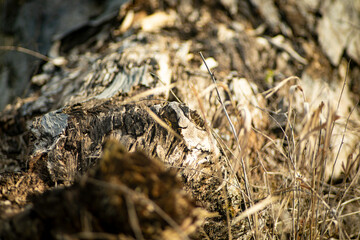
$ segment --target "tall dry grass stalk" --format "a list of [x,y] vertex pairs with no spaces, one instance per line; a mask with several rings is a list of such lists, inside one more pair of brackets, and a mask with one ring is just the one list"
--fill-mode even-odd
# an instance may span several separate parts
[[[267,107],[253,106],[267,114],[272,121],[278,126],[281,132],[275,134],[268,129],[258,129],[253,126],[251,112],[247,106],[238,109],[236,103],[229,102],[237,111],[229,113],[220,95],[218,86],[222,86],[223,90],[231,94],[224,83],[217,83],[214,74],[208,69],[213,84],[199,94],[194,86],[190,86],[204,120],[206,131],[216,139],[217,145],[225,157],[227,166],[222,166],[229,170],[227,175],[219,168],[213,174],[214,178],[219,179],[222,183],[218,190],[222,192],[226,207],[226,223],[228,239],[233,239],[240,224],[248,223],[250,234],[245,236],[257,239],[326,239],[330,238],[349,239],[355,236],[347,223],[350,219],[360,215],[360,211],[354,207],[360,205],[359,167],[360,159],[359,149],[354,149],[354,153],[342,164],[343,172],[342,180],[339,185],[332,172],[330,179],[326,172],[330,164],[334,168],[339,155],[333,156],[333,149],[334,126],[340,118],[335,111],[340,107],[341,95],[336,108],[330,102],[322,102],[310,110],[310,104],[307,100],[299,78],[295,77],[286,78],[275,87],[263,93],[268,102]],[[212,115],[207,117],[202,98],[210,91],[215,91],[223,112],[227,118],[236,148],[232,147],[231,140],[221,138],[219,134],[206,119],[211,119]],[[229,208],[235,208],[227,187],[237,187],[245,205],[243,210],[230,212]],[[279,122],[274,116],[279,113],[272,104],[273,100],[282,96],[287,104],[285,114],[285,122]],[[350,116],[356,109],[355,105],[345,121],[342,143],[338,146],[338,154],[344,142],[345,131],[359,131],[357,124],[350,121]],[[249,147],[252,140],[249,136],[251,132],[264,139],[264,143],[260,150],[255,151]],[[238,125],[234,124],[231,119],[240,119]],[[277,94],[283,90],[287,91],[286,95]],[[206,61],[200,52],[202,59],[206,67]],[[154,119],[160,123],[160,119]],[[201,171],[200,168],[193,171]]]
[[[350,121],[350,117],[357,107],[353,107],[345,122],[343,137],[335,157],[333,149],[334,126],[340,118],[330,100],[327,104],[323,102],[311,111],[305,96],[304,91],[299,83],[288,87],[286,121],[285,126],[281,128],[281,123],[277,123],[282,131],[282,138],[279,134],[278,139],[269,136],[270,132],[265,132],[258,129],[252,129],[269,140],[263,149],[272,150],[270,158],[283,159],[286,167],[278,167],[278,172],[272,172],[263,160],[270,157],[265,151],[257,154],[264,174],[264,185],[266,197],[259,198],[260,194],[254,194],[256,182],[249,176],[247,185],[253,188],[247,191],[252,193],[252,197],[257,203],[252,205],[232,219],[232,226],[239,222],[245,217],[250,215],[262,220],[267,218],[268,224],[273,226],[272,228],[253,222],[257,229],[255,236],[260,239],[266,238],[275,239],[326,239],[330,237],[348,239],[354,237],[345,219],[351,216],[359,216],[360,212],[355,210],[360,198],[353,194],[360,191],[359,182],[360,170],[359,166],[360,158],[359,150],[355,149],[353,153],[342,167],[344,177],[340,188],[333,182],[334,174],[333,170],[329,179],[327,172],[328,166],[334,168],[344,141],[344,137]],[[266,97],[271,98],[280,89],[284,87],[292,80],[300,80],[296,77],[290,77],[281,82],[278,86],[264,93]],[[302,112],[298,112],[299,107],[294,107],[296,93],[302,100]],[[353,211],[346,214],[341,214],[347,204],[354,204]],[[238,139],[234,133],[235,141],[249,141],[249,139]],[[270,113],[269,109],[261,109]],[[337,109],[341,106],[338,101]],[[278,179],[271,177],[277,175]],[[320,116],[326,115],[325,119]],[[274,164],[283,165],[279,162]]]

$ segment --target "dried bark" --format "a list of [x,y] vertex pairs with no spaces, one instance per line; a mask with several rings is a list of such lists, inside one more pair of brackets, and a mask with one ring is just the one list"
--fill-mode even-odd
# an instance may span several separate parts
[[[121,104],[121,98],[114,98],[106,101],[95,100],[65,108],[61,111],[51,112],[37,119],[30,128],[34,136],[34,152],[30,158],[29,164],[31,171],[41,173],[46,179],[47,175],[54,182],[64,182],[68,184],[72,182],[77,174],[84,173],[97,162],[100,157],[104,140],[110,137],[117,139],[130,151],[141,149],[146,151],[149,155],[163,160],[171,166],[186,167],[183,172],[186,176],[191,175],[186,168],[195,168],[210,161],[209,154],[218,152],[218,149],[211,149],[212,137],[208,135],[204,128],[195,121],[200,118],[196,112],[183,105],[173,102],[162,104],[147,104],[145,99],[142,104]],[[171,128],[181,136],[180,140],[158,124],[149,114],[146,109],[150,109]],[[47,174],[44,173],[43,169],[47,169]]]

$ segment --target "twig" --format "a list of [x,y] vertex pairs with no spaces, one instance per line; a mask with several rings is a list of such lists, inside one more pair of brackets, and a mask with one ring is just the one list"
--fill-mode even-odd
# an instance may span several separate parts
[[[346,134],[347,127],[350,117],[355,109],[359,102],[358,102],[351,111],[347,119],[345,126],[344,132],[342,138],[341,144],[340,145],[334,162],[332,172],[330,179],[330,188],[331,190],[331,186],[333,179],[334,169],[338,159],[339,154],[341,150],[342,146],[344,142],[345,132]],[[336,112],[338,111],[343,93],[344,89],[346,85],[348,72],[349,71],[350,63],[351,60],[349,60],[345,77],[342,88],[339,98],[338,103],[336,110]],[[332,132],[335,126],[335,124],[333,124],[332,128]]]
[[183,103],[176,95],[170,86],[175,87],[175,85],[173,84],[167,84],[162,81],[159,76],[151,72],[150,73],[151,75],[155,77],[165,86],[169,85],[169,90],[170,92],[178,102],[182,104]]
[[333,165],[332,172],[330,180],[330,187],[331,189],[335,167],[336,164],[342,147],[344,143],[345,136],[347,129],[350,118],[352,114],[358,105],[359,104],[359,100],[357,103],[352,109],[346,121],[345,125],[344,130],[341,141],[336,157]]
[[145,111],[162,127],[171,133],[177,138],[181,141],[184,141],[182,136],[181,136],[170,127],[159,117],[148,107],[147,106],[143,106]]
[[126,205],[128,210],[129,222],[137,240],[144,240],[144,238],[140,227],[138,218],[136,212],[134,204],[132,200],[129,195],[125,194]]
[[121,104],[122,105],[124,105],[135,102],[139,100],[155,94],[159,94],[163,92],[165,92],[172,88],[176,86],[176,83],[172,83],[172,84],[164,86],[162,86],[150,89],[140,93],[133,96],[132,96],[126,100],[122,101]]
[[[345,135],[350,117],[358,104],[360,103],[358,102],[353,108],[350,113],[348,117],[346,122],[344,131],[340,145],[334,162],[332,171],[330,179],[330,183],[329,194],[331,190],[331,185],[333,180],[333,176],[335,168],[336,162],[337,164],[338,157],[344,142]],[[336,113],[338,111],[343,93],[344,90],[346,85],[348,73],[349,72],[350,64],[351,60],[349,60],[347,67],[347,69],[344,81],[341,92],[339,97],[338,104],[336,109]],[[332,132],[335,126],[335,121],[332,126]],[[330,197],[330,194],[329,195]],[[329,198],[328,199],[329,201]]]
[[49,62],[53,61],[52,60],[52,59],[42,54],[32,50],[18,46],[0,46],[0,50],[15,51],[21,52],[32,56],[43,60]]
[[[218,89],[216,79],[214,75],[210,70],[208,66],[202,53],[200,51],[199,53],[200,55],[215,85],[215,89],[217,94],[218,100],[220,103],[222,107],[228,121],[230,125],[231,129],[236,141],[239,152],[241,152],[241,145],[240,147],[238,136],[237,136],[235,128],[229,116],[225,107],[225,105],[222,100]],[[240,157],[242,169],[244,177],[245,188],[247,197],[250,199],[250,206],[252,206],[252,201],[247,174],[246,167],[245,163],[242,157]],[[235,167],[235,173],[237,169]],[[251,225],[249,221],[250,227]],[[250,221],[249,217],[248,220]]]
[[153,201],[147,197],[143,194],[135,191],[122,184],[115,184],[107,182],[92,178],[87,178],[87,181],[99,186],[116,190],[128,195],[134,197],[141,199],[146,203],[152,206],[155,212],[172,227],[173,227],[176,232],[183,238],[181,239],[190,240],[186,234],[176,222],[158,205]]
[[232,225],[234,225],[238,223],[241,220],[248,216],[256,213],[263,209],[269,205],[275,202],[279,199],[279,196],[268,196],[268,197],[261,201],[256,204],[250,208],[249,208],[243,212],[232,221]]
[[268,90],[263,93],[264,94],[266,99],[271,97],[274,94],[288,82],[291,80],[299,80],[299,78],[295,76],[291,76],[283,80],[276,86],[275,87]]
[[341,92],[339,98],[337,107],[336,111],[338,111],[340,104],[343,93],[345,87],[347,82],[347,78],[350,66],[351,59],[350,59],[347,66],[347,69],[344,81]]
[[201,52],[200,51],[200,55],[211,77],[215,85],[215,89],[217,94],[218,100],[220,103],[228,120],[232,131],[235,138],[238,144],[239,141],[236,132],[235,128],[229,116],[225,107],[225,105],[222,100],[219,92],[217,87],[217,83],[214,75],[210,70]]

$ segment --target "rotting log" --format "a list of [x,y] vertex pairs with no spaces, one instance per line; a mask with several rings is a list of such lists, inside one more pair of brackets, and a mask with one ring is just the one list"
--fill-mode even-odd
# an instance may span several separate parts
[[[46,114],[36,119],[30,129],[33,134],[34,151],[29,160],[30,170],[37,172],[41,169],[47,169],[46,175],[54,182],[59,182],[71,183],[77,174],[84,173],[97,162],[101,155],[104,139],[111,137],[117,139],[130,151],[134,151],[138,149],[144,150],[148,155],[161,159],[167,164],[174,167],[181,167],[184,175],[193,178],[199,174],[188,169],[203,168],[214,160],[212,156],[219,156],[219,151],[216,147],[214,140],[205,130],[201,123],[198,123],[199,115],[185,105],[174,102],[170,102],[162,104],[146,104],[146,100],[139,104],[128,104],[122,105],[119,99],[114,98],[106,101],[95,100],[79,104]],[[149,110],[156,114],[162,122],[166,123],[178,136],[171,133],[163,127],[149,114]]]
[[[130,151],[141,149],[150,156],[161,159],[169,168],[176,169],[186,188],[199,205],[211,212],[220,213],[217,218],[207,220],[203,228],[213,236],[226,236],[226,213],[231,205],[231,215],[243,210],[241,187],[235,178],[229,182],[224,182],[224,177],[229,176],[229,164],[219,149],[212,135],[206,131],[204,121],[194,109],[196,98],[189,90],[188,80],[196,81],[195,93],[208,85],[208,75],[196,70],[184,69],[181,57],[188,54],[188,43],[180,44],[177,39],[149,33],[142,33],[127,37],[121,42],[112,44],[100,55],[96,53],[89,55],[74,56],[80,69],[57,69],[48,62],[43,67],[43,76],[47,79],[41,89],[40,96],[35,95],[8,107],[1,118],[4,148],[12,146],[13,138],[7,137],[14,134],[19,140],[16,149],[17,155],[22,157],[19,161],[32,177],[38,182],[42,182],[48,188],[54,185],[70,185],[98,162],[101,156],[104,141],[108,138],[116,138]],[[144,89],[155,90],[160,87],[170,88],[171,76],[177,67],[187,75],[182,82],[178,79],[176,91],[183,99],[189,100],[192,95],[192,108],[180,103],[168,101],[170,92],[154,92],[141,98],[135,97],[144,93]],[[205,113],[210,115],[216,111],[216,100],[210,92],[206,92]],[[233,228],[237,235],[246,234],[246,230],[238,232],[237,228],[245,228],[240,224]],[[31,183],[22,184],[19,180],[19,186],[26,189]],[[170,42],[173,47],[164,52]],[[26,198],[34,193],[23,193]],[[151,113],[158,117],[157,121]],[[178,49],[177,44],[184,50]]]
[[[185,187],[199,205],[210,211],[221,213],[217,218],[208,220],[203,227],[214,234],[213,236],[221,236],[227,233],[220,223],[224,221],[227,207],[225,203],[223,188],[228,192],[232,204],[240,206],[241,198],[239,185],[223,184],[222,177],[219,173],[228,174],[224,157],[218,148],[212,135],[205,130],[204,123],[198,113],[185,105],[175,102],[165,102],[157,100],[142,100],[135,103],[122,104],[123,97],[114,97],[107,100],[94,99],[45,114],[36,118],[30,127],[33,151],[29,161],[29,174],[36,174],[42,181],[69,186],[66,191],[56,190],[34,199],[35,208],[12,218],[2,226],[6,234],[12,231],[11,226],[15,224],[22,226],[35,222],[41,225],[48,220],[56,229],[59,223],[57,219],[65,217],[68,208],[77,209],[73,205],[78,200],[79,194],[92,199],[107,199],[100,195],[92,196],[82,190],[81,182],[86,181],[87,177],[81,177],[98,164],[102,155],[104,142],[108,139],[115,139],[121,142],[126,150],[133,151],[143,150],[148,156],[160,159],[171,169],[175,170],[185,183]],[[69,234],[80,230],[75,226],[65,226],[63,233],[59,230],[58,234]],[[50,214],[50,204],[59,204],[55,211],[62,214],[55,216]],[[29,218],[31,211],[46,217],[38,219]],[[119,171],[111,170],[121,178],[123,177],[120,163]],[[136,182],[125,183],[125,187],[138,186]],[[107,206],[92,206],[98,208],[96,212]],[[23,234],[40,234],[40,232],[27,232]],[[161,180],[164,185],[171,184],[165,180]],[[77,219],[78,216],[69,215],[68,217]],[[68,202],[65,198],[76,198]],[[149,165],[149,175],[152,170]],[[244,230],[237,233],[244,234]],[[238,227],[244,228],[239,223]]]

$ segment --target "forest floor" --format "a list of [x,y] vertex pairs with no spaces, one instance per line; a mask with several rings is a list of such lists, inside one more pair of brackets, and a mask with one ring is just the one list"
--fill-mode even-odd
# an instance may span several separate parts
[[136,1],[122,6],[117,17],[104,25],[74,29],[53,43],[51,52],[33,76],[26,96],[7,105],[0,115],[0,239],[262,239],[359,239],[360,229],[360,145],[359,83],[360,69],[357,55],[350,53],[352,38],[343,47],[341,56],[326,50],[321,27],[331,5],[319,3],[315,6],[298,3],[285,4],[280,1],[268,1],[268,8],[253,1],[170,1]]

